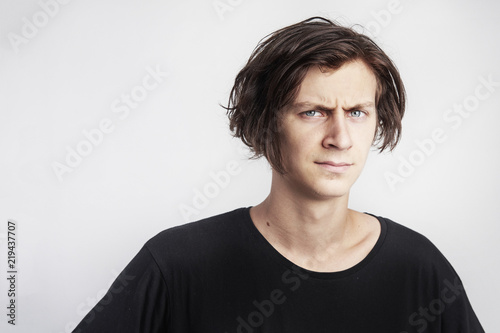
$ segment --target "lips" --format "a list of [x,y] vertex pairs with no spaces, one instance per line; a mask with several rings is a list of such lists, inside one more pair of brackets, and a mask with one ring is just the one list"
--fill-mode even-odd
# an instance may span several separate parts
[[336,173],[343,173],[349,170],[349,168],[353,165],[352,163],[340,162],[327,161],[323,161],[321,162],[314,162],[317,164],[321,167],[329,171]]

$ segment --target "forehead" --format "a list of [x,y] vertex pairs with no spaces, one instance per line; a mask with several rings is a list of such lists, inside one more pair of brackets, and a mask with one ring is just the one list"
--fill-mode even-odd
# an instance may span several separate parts
[[336,69],[322,69],[317,66],[311,67],[307,72],[299,87],[294,104],[305,103],[321,104],[331,108],[360,104],[375,103],[377,84],[376,78],[372,71],[364,62],[358,60],[349,62]]

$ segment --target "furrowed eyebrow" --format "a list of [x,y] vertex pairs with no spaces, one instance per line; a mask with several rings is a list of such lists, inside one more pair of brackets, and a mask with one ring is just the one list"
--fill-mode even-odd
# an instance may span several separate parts
[[[329,107],[319,104],[315,104],[308,102],[300,102],[292,104],[290,108],[295,110],[298,109],[305,109],[323,111],[330,112],[334,110],[334,108]],[[365,109],[375,108],[375,104],[372,102],[366,102],[364,103],[360,103],[355,105],[351,107],[343,108],[344,111],[360,110]]]
[[346,111],[359,110],[360,110],[373,108],[374,110],[375,106],[373,102],[367,102],[365,103],[357,104],[351,107],[343,109]]
[[334,109],[323,105],[310,103],[308,102],[300,102],[298,103],[294,103],[290,106],[289,110],[297,110],[301,109],[314,110],[329,112],[333,111]]

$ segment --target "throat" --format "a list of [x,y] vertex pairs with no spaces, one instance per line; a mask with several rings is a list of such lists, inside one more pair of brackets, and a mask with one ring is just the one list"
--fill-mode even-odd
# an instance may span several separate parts
[[262,207],[256,206],[251,209],[251,217],[258,230],[274,249],[287,259],[298,266],[312,271],[325,272],[335,272],[347,269],[362,261],[374,247],[380,234],[380,224],[377,219],[372,216],[349,210],[343,223],[337,223],[333,220],[319,220],[302,218],[288,214],[280,216],[265,214]]

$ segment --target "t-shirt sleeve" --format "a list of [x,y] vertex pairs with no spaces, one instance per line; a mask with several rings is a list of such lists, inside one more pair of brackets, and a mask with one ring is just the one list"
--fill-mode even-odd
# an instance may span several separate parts
[[448,274],[441,278],[440,292],[439,297],[437,297],[429,303],[429,307],[430,313],[442,314],[441,328],[441,332],[448,333],[464,332],[471,333],[484,333],[484,330],[479,321],[472,307],[460,278],[448,260],[443,256],[444,265]]
[[[426,237],[404,226],[387,219],[383,219],[387,224],[387,239],[382,248],[380,258],[384,258],[383,262],[378,261],[379,267],[386,268],[385,273],[399,281],[405,281],[401,284],[395,283],[396,289],[408,292],[405,306],[407,313],[404,317],[405,323],[410,324],[404,332],[453,333],[483,333],[484,331],[472,307],[461,279],[452,265],[440,250]],[[393,272],[391,275],[391,267],[396,267]]]
[[83,319],[72,333],[146,333],[167,332],[168,302],[168,290],[160,270],[154,258],[148,248],[145,245],[114,281],[107,293]]
[[416,249],[414,257],[418,258],[417,271],[424,275],[415,274],[415,278],[418,278],[419,291],[423,291],[420,297],[420,305],[410,317],[410,322],[414,327],[418,328],[417,332],[424,332],[457,333],[483,333],[484,331],[473,309],[466,293],[462,282],[458,274],[452,265],[438,248],[428,239],[420,235],[414,234],[417,240],[409,243],[415,245]]

